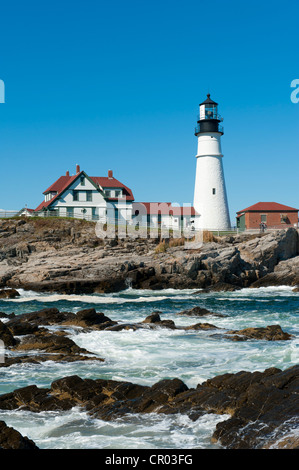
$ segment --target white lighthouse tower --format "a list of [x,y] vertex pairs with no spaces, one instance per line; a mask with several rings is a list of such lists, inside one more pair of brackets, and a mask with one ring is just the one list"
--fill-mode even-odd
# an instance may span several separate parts
[[198,141],[196,173],[194,196],[194,207],[200,216],[197,221],[196,225],[198,229],[221,230],[226,230],[230,229],[230,221],[226,190],[222,160],[223,156],[221,150],[221,137],[223,134],[223,128],[219,124],[222,119],[218,114],[218,104],[210,99],[209,93],[206,100],[199,105],[200,114],[195,131]]

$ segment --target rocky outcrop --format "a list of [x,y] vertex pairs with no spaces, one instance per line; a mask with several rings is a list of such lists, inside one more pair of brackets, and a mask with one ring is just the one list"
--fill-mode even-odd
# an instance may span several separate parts
[[[226,449],[255,449],[269,447],[284,438],[298,423],[299,366],[294,366],[284,371],[274,368],[261,372],[250,372],[242,371],[238,373],[220,375],[206,381],[195,388],[189,388],[178,378],[162,380],[152,386],[146,386],[125,382],[101,379],[83,379],[76,375],[62,378],[54,381],[49,389],[41,389],[34,385],[18,389],[13,392],[0,396],[0,409],[9,410],[20,408],[34,412],[60,410],[69,410],[76,405],[82,407],[93,417],[109,421],[130,413],[139,413],[186,414],[194,421],[207,413],[229,414],[230,418],[217,424],[212,440],[220,442]],[[292,448],[292,442],[285,439],[286,447]]]
[[19,292],[15,289],[1,289],[0,292],[0,299],[10,299],[15,298],[20,296]]
[[271,326],[254,328],[253,327],[240,330],[234,330],[226,331],[227,335],[233,335],[232,339],[236,341],[242,341],[250,339],[256,339],[261,340],[274,341],[289,340],[293,338],[294,336],[288,333],[283,331],[279,325],[269,325]]
[[219,313],[212,312],[206,309],[199,306],[198,306],[193,307],[193,308],[179,312],[177,312],[177,315],[197,316],[201,316],[199,317],[206,316],[210,316],[223,317],[225,316]]
[[0,421],[0,449],[5,449],[18,450],[22,449],[33,450],[37,450],[38,448],[34,442],[26,437],[24,437],[16,430],[11,427],[7,426],[4,421]]
[[[105,322],[106,317],[102,314],[98,314],[92,309],[78,312],[78,316],[72,313],[64,312],[60,312],[55,308],[48,308],[35,312],[22,314],[11,318],[5,323],[0,321],[0,340],[3,341],[5,348],[19,353],[15,356],[6,357],[4,362],[0,363],[0,367],[8,367],[14,364],[33,362],[35,363],[47,361],[47,360],[69,362],[90,360],[103,361],[105,360],[78,346],[72,339],[68,338],[65,331],[60,330],[55,333],[47,329],[46,326],[57,325],[69,325],[72,318],[72,325],[89,326],[91,321],[87,319],[93,316],[94,327],[96,329],[100,318],[106,326],[111,325],[112,321]],[[28,354],[29,351],[34,351],[36,354]],[[10,317],[8,314],[6,318]]]
[[[136,323],[126,323],[114,321],[108,317],[92,308],[83,310],[76,313],[62,312],[55,308],[47,308],[42,310],[11,317],[7,315],[8,322],[3,323],[0,319],[0,338],[7,350],[15,351],[18,355],[11,355],[5,358],[4,362],[0,362],[0,367],[8,367],[14,364],[27,363],[31,362],[36,363],[50,360],[68,362],[92,360],[103,361],[105,360],[78,346],[72,339],[68,337],[67,328],[72,326],[79,327],[84,331],[99,330],[111,331],[134,330],[160,328],[187,331],[211,330],[214,337],[229,339],[233,341],[262,340],[273,341],[290,340],[294,337],[288,333],[283,331],[279,325],[274,325],[263,328],[249,328],[238,330],[225,331],[221,328],[221,333],[213,333],[213,330],[220,330],[214,324],[203,322],[192,324],[188,326],[177,326],[172,319],[162,319],[157,311],[146,317],[143,321]],[[192,317],[200,317],[210,315],[220,317],[224,315],[214,313],[200,307],[195,307],[189,310],[176,313],[180,315],[184,315]],[[46,328],[57,325],[60,329],[55,332]]]
[[299,283],[299,255],[290,259],[279,262],[274,268],[273,272],[270,272],[260,279],[254,282],[251,287],[260,287],[275,286],[284,285],[297,286]]
[[173,246],[169,243],[166,251],[155,250],[161,239],[99,239],[96,235],[94,223],[84,220],[36,219],[0,221],[0,287],[19,288],[73,294],[99,292],[117,292],[130,286],[134,288],[147,288],[155,290],[165,288],[191,288],[229,290],[250,286],[286,284],[295,286],[299,283],[298,274],[298,231],[294,228],[255,235],[246,234],[227,237],[214,237],[214,241],[199,246],[190,243]]

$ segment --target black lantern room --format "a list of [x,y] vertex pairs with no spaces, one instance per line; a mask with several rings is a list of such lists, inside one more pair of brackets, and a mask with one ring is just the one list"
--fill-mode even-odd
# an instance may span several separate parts
[[197,136],[202,133],[217,132],[223,134],[223,127],[219,124],[223,119],[219,116],[218,111],[218,104],[210,98],[210,94],[207,94],[207,99],[199,105],[200,112],[195,130],[195,135]]

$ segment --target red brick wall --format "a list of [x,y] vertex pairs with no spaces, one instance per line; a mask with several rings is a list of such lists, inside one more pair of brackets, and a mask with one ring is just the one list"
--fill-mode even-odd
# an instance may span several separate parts
[[[262,213],[267,215],[266,221],[267,228],[276,227],[286,228],[298,223],[298,212],[269,212],[263,211],[265,212],[247,212],[245,215],[245,223],[247,229],[253,229],[260,228],[261,218]],[[281,214],[285,215],[287,216],[286,223],[282,223],[281,218]]]

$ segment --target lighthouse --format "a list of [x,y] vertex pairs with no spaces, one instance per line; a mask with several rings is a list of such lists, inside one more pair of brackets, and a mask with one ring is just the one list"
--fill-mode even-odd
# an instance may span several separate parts
[[207,99],[199,105],[199,114],[195,134],[198,138],[197,155],[196,174],[193,205],[199,216],[196,224],[198,229],[219,230],[226,230],[230,229],[230,221],[226,190],[223,166],[223,157],[221,149],[221,137],[223,134],[223,127],[219,124],[222,120],[218,113],[218,104],[212,100],[209,93]]

